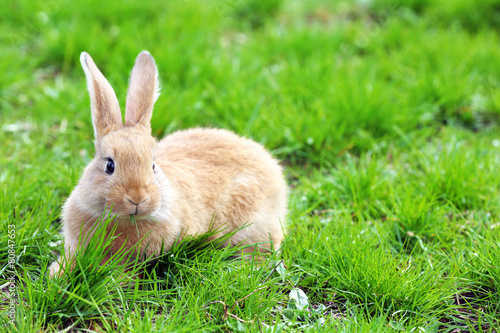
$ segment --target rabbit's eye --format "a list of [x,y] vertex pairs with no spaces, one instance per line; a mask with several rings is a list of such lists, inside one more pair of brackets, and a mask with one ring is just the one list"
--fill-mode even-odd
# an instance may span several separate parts
[[155,170],[155,164],[153,161],[152,168],[154,172]]
[[106,166],[106,173],[110,175],[114,172],[115,167],[114,162],[112,159],[108,159]]

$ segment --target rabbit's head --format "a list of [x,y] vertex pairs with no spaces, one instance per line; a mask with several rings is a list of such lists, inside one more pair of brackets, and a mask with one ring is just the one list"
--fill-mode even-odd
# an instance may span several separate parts
[[82,53],[80,60],[86,75],[91,104],[92,119],[94,128],[96,153],[94,159],[87,168],[79,184],[85,187],[86,198],[82,198],[86,210],[94,215],[101,214],[107,209],[112,209],[112,213],[119,217],[134,215],[138,218],[149,218],[161,214],[162,192],[168,189],[168,182],[159,165],[155,164],[156,139],[151,136],[150,122],[154,104],[158,96],[158,73],[154,60],[148,52],[143,51],[138,56],[131,74],[126,104],[125,123],[123,125],[119,104],[113,89],[87,53]]

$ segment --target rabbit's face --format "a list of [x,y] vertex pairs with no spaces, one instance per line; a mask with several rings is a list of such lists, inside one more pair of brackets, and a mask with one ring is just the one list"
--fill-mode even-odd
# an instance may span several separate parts
[[94,171],[103,187],[101,202],[105,202],[105,206],[112,209],[112,214],[122,217],[133,215],[137,218],[149,217],[155,214],[161,206],[161,183],[165,178],[159,166],[155,164],[155,148],[157,143],[154,138],[133,127],[124,127],[116,131],[110,133],[101,139],[96,148],[96,156],[93,162]]

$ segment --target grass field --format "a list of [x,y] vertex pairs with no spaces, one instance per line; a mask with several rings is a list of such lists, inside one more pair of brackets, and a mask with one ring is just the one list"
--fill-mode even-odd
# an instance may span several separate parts
[[[158,332],[285,332],[290,331],[313,332],[500,332],[500,0],[346,0],[132,1],[4,0],[0,12],[0,305],[0,331],[21,332],[85,331]],[[224,127],[264,144],[285,166],[290,189],[288,235],[281,252],[260,263],[232,258],[232,250],[204,245],[202,238],[183,243],[148,270],[151,277],[131,286],[116,259],[104,270],[97,267],[104,245],[101,238],[78,259],[79,269],[61,279],[49,280],[46,268],[61,251],[60,209],[93,154],[93,133],[85,77],[78,60],[81,52],[88,51],[115,89],[123,111],[129,72],[138,53],[145,48],[156,58],[162,89],[151,124],[158,138],[176,130],[196,126]]]

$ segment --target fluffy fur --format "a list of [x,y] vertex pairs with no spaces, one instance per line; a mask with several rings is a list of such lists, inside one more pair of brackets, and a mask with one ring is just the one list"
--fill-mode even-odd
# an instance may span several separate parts
[[[174,133],[159,141],[152,137],[150,122],[154,104],[158,96],[158,74],[154,60],[148,52],[142,51],[138,56],[131,74],[126,104],[125,125],[122,121],[119,105],[114,91],[87,53],[83,52],[80,59],[87,79],[95,137],[95,158],[86,168],[78,184],[64,205],[62,218],[66,257],[70,259],[77,249],[86,244],[79,244],[80,233],[89,234],[97,221],[111,207],[115,220],[109,226],[110,230],[116,223],[118,236],[113,244],[112,253],[117,251],[124,243],[130,248],[146,235],[143,242],[148,244],[145,255],[149,256],[159,252],[162,244],[168,249],[176,239],[187,234],[198,234],[208,231],[211,221],[215,218],[215,229],[224,223],[228,230],[233,230],[248,222],[250,226],[236,233],[230,241],[234,244],[238,243],[249,244],[271,241],[276,250],[282,241],[287,204],[287,187],[280,165],[261,145],[226,130],[197,128]],[[56,260],[49,269],[52,276],[61,270],[60,263]],[[106,165],[111,158],[116,168],[112,174],[106,173]],[[130,214],[135,217],[137,227],[131,223]],[[265,247],[270,248],[269,242]]]

